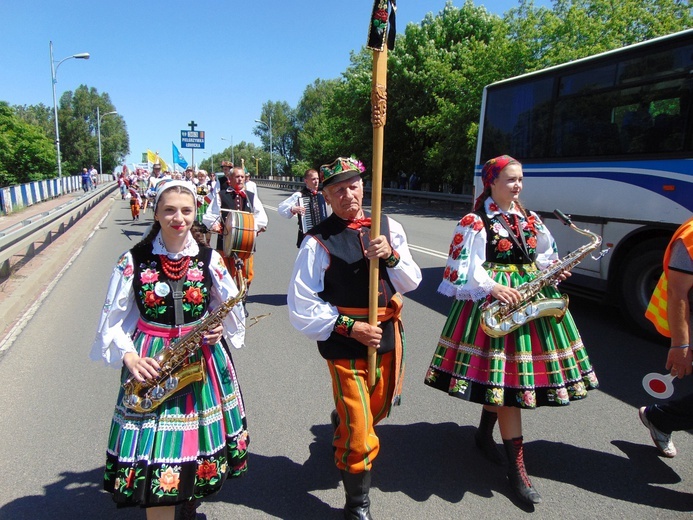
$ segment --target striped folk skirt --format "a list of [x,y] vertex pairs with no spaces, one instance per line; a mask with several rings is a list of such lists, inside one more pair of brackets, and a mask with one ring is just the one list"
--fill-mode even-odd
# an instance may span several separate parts
[[[136,413],[122,406],[124,391],[121,387],[115,409],[108,442],[104,489],[112,494],[118,506],[145,506],[170,505],[210,495],[221,488],[226,479],[241,476],[247,470],[247,449],[249,442],[244,406],[233,363],[223,346],[218,344],[213,346],[203,346],[190,357],[192,361],[205,360],[207,376],[205,382],[194,382],[171,396],[150,413]],[[137,331],[134,342],[140,356],[153,357],[168,344],[169,340],[157,335],[159,327],[148,325],[146,332]],[[124,383],[131,373],[124,367],[120,383]],[[164,337],[169,329],[161,327],[160,334]]]
[[[452,396],[485,405],[508,406],[533,409],[539,406],[563,406],[587,396],[587,390],[598,388],[598,381],[570,312],[567,312],[559,324],[554,317],[544,317],[528,322],[506,336],[491,339],[480,327],[480,305],[485,301],[455,300],[449,314],[425,378],[425,384],[446,392]],[[560,298],[560,294],[554,287],[546,287],[542,291],[545,297]],[[497,273],[495,280],[508,286],[508,277]],[[513,280],[514,287],[525,280]]]

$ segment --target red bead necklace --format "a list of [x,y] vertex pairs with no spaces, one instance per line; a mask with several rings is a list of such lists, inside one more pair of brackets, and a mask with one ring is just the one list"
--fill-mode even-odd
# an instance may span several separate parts
[[186,275],[190,264],[190,257],[184,256],[178,260],[172,260],[165,255],[159,255],[163,272],[170,280],[179,280]]
[[518,219],[517,215],[512,214],[513,220],[511,223],[509,216],[505,214],[501,213],[502,218],[505,220],[509,227],[515,235],[515,236],[519,236],[519,232]]

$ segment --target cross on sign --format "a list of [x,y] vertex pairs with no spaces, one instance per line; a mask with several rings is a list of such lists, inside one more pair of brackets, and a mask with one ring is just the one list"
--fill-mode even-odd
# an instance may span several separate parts
[[191,120],[191,122],[187,124],[189,126],[191,131],[194,131],[197,125],[194,121],[195,120]]

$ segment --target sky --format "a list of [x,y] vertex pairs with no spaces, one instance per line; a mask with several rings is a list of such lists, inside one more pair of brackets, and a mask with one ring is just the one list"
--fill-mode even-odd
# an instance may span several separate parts
[[[54,61],[88,51],[90,60],[67,59],[57,70],[56,99],[83,84],[109,95],[117,113],[124,118],[130,138],[128,163],[137,162],[148,149],[158,153],[170,164],[174,142],[189,163],[193,161],[191,150],[181,147],[181,130],[189,130],[188,123],[193,120],[205,134],[205,150],[195,150],[195,164],[240,141],[262,144],[253,131],[258,125],[263,103],[285,101],[294,109],[307,86],[319,79],[339,78],[349,65],[350,54],[365,46],[373,0],[322,1],[296,0],[187,0],[69,0],[0,0],[0,50],[0,100],[13,105],[43,105],[53,107],[49,42],[53,41]],[[398,31],[402,32],[408,23],[420,23],[428,13],[438,14],[447,0],[399,0],[397,12]],[[475,0],[475,5],[482,5],[497,16],[518,5],[518,0]],[[535,5],[549,6],[548,0],[535,0]],[[462,7],[464,0],[453,0],[453,6]]]

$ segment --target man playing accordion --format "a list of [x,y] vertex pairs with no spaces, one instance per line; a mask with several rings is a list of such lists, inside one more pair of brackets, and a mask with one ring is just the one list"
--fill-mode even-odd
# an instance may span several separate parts
[[297,247],[300,247],[306,232],[324,220],[331,212],[326,203],[322,192],[318,190],[320,181],[318,172],[314,169],[307,169],[304,175],[304,181],[305,185],[301,190],[296,192],[282,202],[278,207],[278,214],[290,220],[294,215],[298,215],[298,230]]

